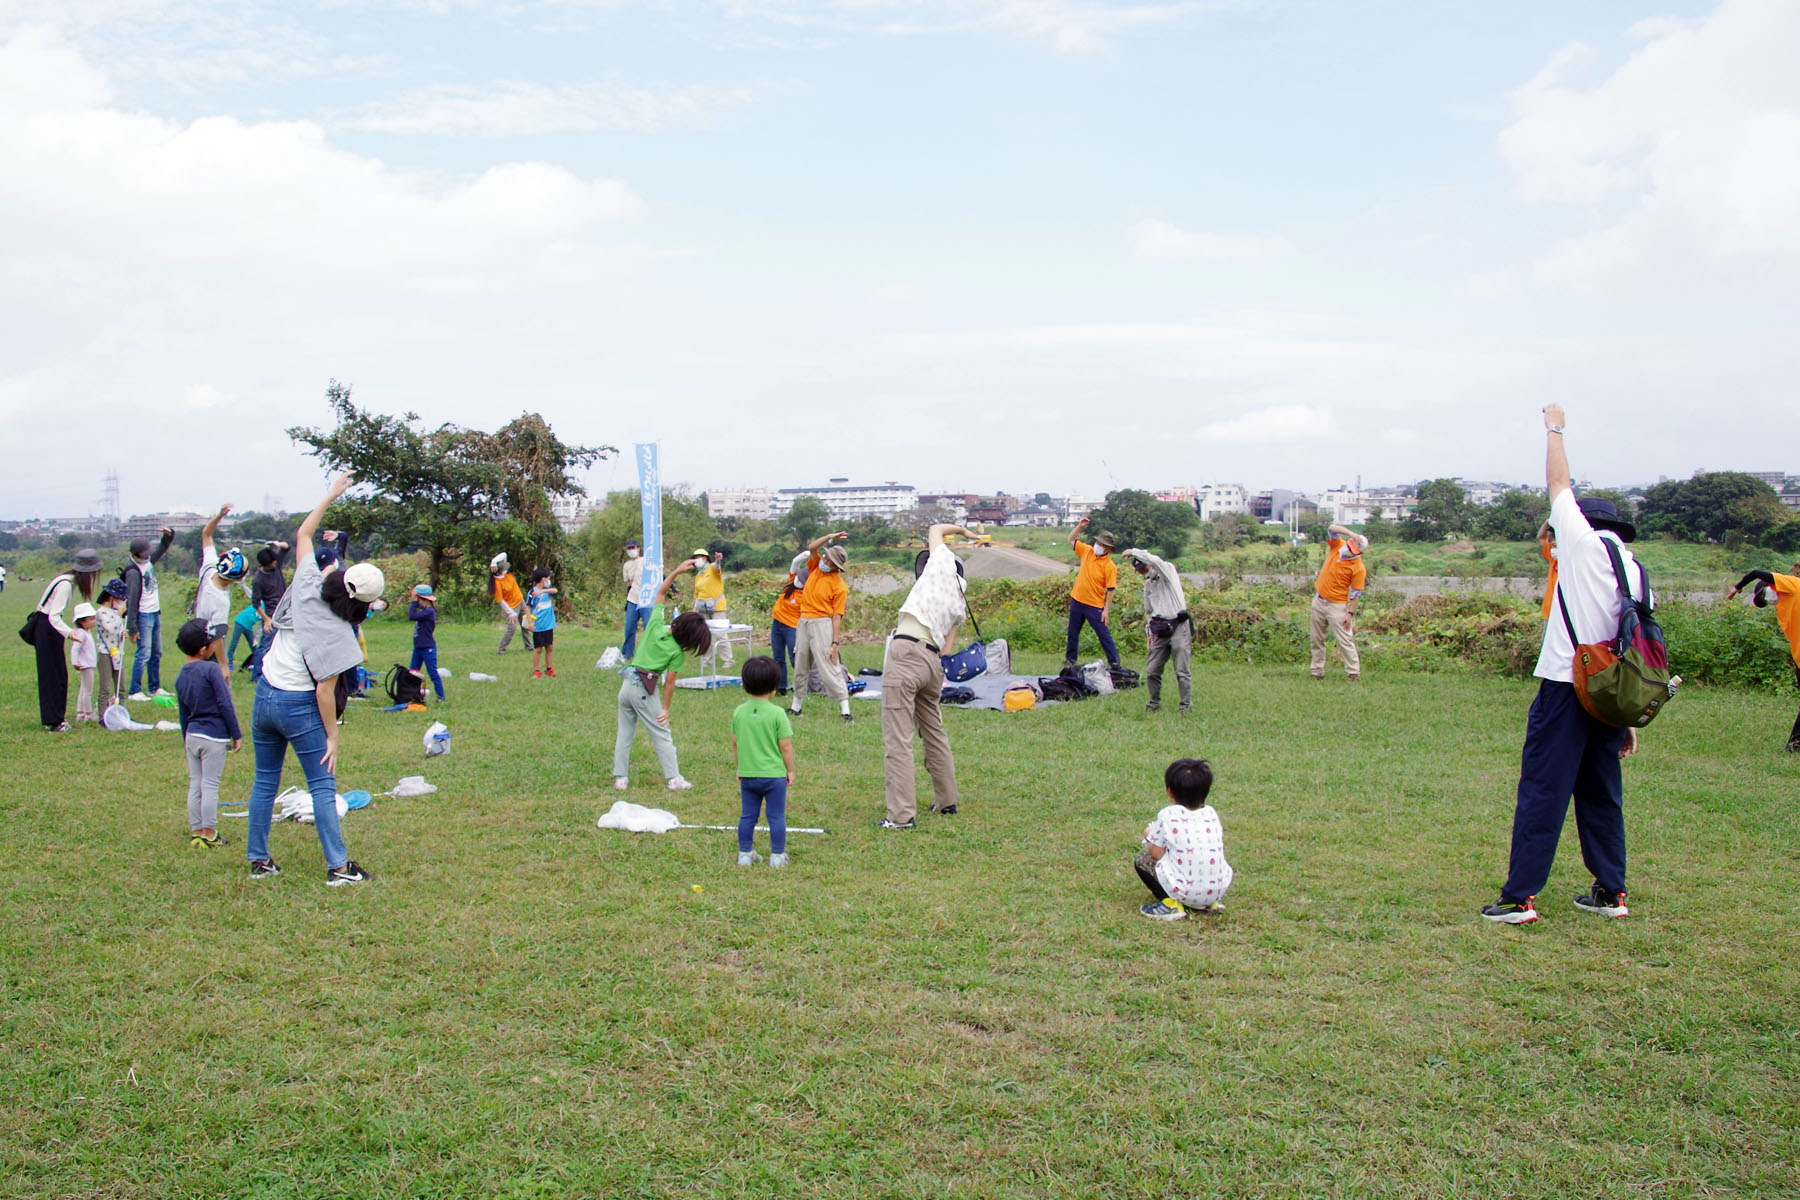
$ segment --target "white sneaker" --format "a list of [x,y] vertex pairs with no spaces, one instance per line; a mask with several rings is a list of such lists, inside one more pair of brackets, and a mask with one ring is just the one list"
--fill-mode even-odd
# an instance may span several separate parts
[[758,853],[753,851],[749,852],[740,852],[737,856],[737,865],[741,867],[753,866],[756,862],[761,860],[762,856]]
[[153,693],[153,697],[172,697],[176,694],[163,688],[159,688]]
[[782,853],[774,853],[770,855],[768,860],[770,868],[784,868],[788,863],[788,855],[784,852]]
[[630,780],[626,777],[615,777],[613,785],[615,790],[624,791],[628,789]]
[[151,696],[141,691],[130,693],[127,699],[132,702],[150,702]]
[[686,790],[690,789],[694,786],[691,782],[680,776],[676,776],[667,780],[667,789],[673,791]]

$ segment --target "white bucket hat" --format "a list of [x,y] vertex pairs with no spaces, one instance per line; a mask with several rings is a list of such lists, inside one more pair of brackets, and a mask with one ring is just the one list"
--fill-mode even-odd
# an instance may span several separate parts
[[372,602],[380,597],[385,589],[385,578],[383,572],[373,564],[365,562],[350,567],[345,575],[345,585],[347,593],[351,599],[366,602]]

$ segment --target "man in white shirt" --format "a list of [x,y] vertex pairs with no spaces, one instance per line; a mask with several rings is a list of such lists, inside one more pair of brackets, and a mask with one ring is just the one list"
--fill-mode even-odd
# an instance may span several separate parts
[[927,533],[928,559],[902,606],[884,658],[881,695],[886,815],[878,826],[883,829],[911,829],[916,827],[914,732],[924,744],[925,762],[934,790],[933,812],[942,815],[956,813],[959,799],[954,761],[942,720],[941,699],[945,678],[940,656],[954,649],[954,632],[967,613],[961,564],[943,540],[950,533],[973,537],[961,525],[933,525]]
[[1179,694],[1179,713],[1191,712],[1191,671],[1192,625],[1178,571],[1174,565],[1145,550],[1131,547],[1124,554],[1143,581],[1147,647],[1146,682],[1148,693],[1147,712],[1160,710],[1160,694],[1165,665],[1173,658]]
[[1508,878],[1498,902],[1481,909],[1489,921],[1516,924],[1536,922],[1535,897],[1547,881],[1572,795],[1582,857],[1595,880],[1591,889],[1575,898],[1576,909],[1608,917],[1626,917],[1626,855],[1621,760],[1637,751],[1637,730],[1612,726],[1591,717],[1579,702],[1573,682],[1574,648],[1562,609],[1583,644],[1608,641],[1615,635],[1622,608],[1607,543],[1619,551],[1633,595],[1642,585],[1633,557],[1622,545],[1635,539],[1635,526],[1620,517],[1610,500],[1575,498],[1564,443],[1564,409],[1552,404],[1543,410],[1547,434],[1546,476],[1558,557],[1557,602],[1546,625],[1535,673],[1541,683],[1528,717],[1514,818]]

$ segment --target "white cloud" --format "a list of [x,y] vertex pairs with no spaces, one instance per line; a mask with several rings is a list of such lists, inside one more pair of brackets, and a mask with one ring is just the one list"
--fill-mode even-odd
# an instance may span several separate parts
[[1169,222],[1154,218],[1144,218],[1137,221],[1132,230],[1132,257],[1139,261],[1159,263],[1186,262],[1231,263],[1257,263],[1284,256],[1292,252],[1293,246],[1281,236],[1235,235],[1185,230]]
[[181,389],[180,398],[182,405],[189,409],[209,409],[231,404],[235,399],[211,384],[195,384]]
[[1254,411],[1204,425],[1195,431],[1195,439],[1203,443],[1254,444],[1278,444],[1317,440],[1334,436],[1337,430],[1331,410],[1308,405],[1282,405]]
[[1535,264],[1538,278],[1583,287],[1700,275],[1737,276],[1791,272],[1800,249],[1800,73],[1792,68],[1792,49],[1800,43],[1800,5],[1787,0],[1724,0],[1710,17],[1695,24],[1664,19],[1636,25],[1629,33],[1641,43],[1617,69],[1591,85],[1576,80],[1598,57],[1588,47],[1566,47],[1513,95],[1515,119],[1500,135],[1500,149],[1528,203],[1587,205],[1600,227],[1562,241]]
[[649,89],[612,82],[553,87],[528,82],[506,81],[480,87],[437,85],[412,91],[350,111],[343,120],[351,128],[383,133],[502,137],[609,131],[652,132],[706,127],[723,111],[753,103],[768,90],[763,87]]

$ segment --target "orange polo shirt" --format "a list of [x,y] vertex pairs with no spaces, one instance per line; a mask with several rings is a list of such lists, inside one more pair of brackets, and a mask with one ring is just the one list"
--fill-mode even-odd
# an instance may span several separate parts
[[496,599],[509,608],[516,608],[523,603],[523,597],[520,589],[512,574],[508,572],[494,578]]
[[827,618],[845,613],[849,589],[840,570],[827,572],[820,569],[820,555],[814,554],[808,559],[808,578],[800,596],[799,613],[800,618]]
[[[800,616],[800,593],[797,589],[792,595],[784,595],[785,587],[778,594],[772,609],[772,620],[790,628],[796,626]],[[787,584],[792,585],[794,577],[791,572],[787,578]]]
[[1791,653],[1797,667],[1800,667],[1800,577],[1771,573],[1774,582],[1773,589],[1776,593],[1775,612],[1778,625],[1789,640]]
[[1104,556],[1096,555],[1091,545],[1077,540],[1074,547],[1079,563],[1077,576],[1070,593],[1071,600],[1099,609],[1105,606],[1107,593],[1116,588],[1118,573],[1117,565],[1111,552]]
[[1328,541],[1328,557],[1315,582],[1317,594],[1329,603],[1348,603],[1351,591],[1362,591],[1366,582],[1366,571],[1360,551],[1342,559],[1339,552],[1347,545],[1346,539],[1333,538]]

